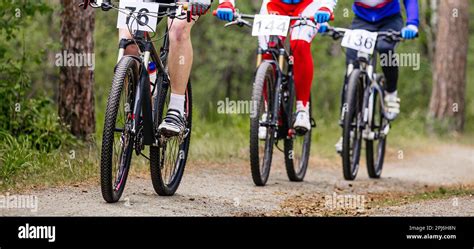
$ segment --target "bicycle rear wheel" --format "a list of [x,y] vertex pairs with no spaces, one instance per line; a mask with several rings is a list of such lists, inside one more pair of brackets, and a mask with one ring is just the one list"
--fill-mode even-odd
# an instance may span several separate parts
[[[300,182],[304,180],[308,166],[309,157],[310,157],[311,144],[312,128],[303,135],[299,135],[293,130],[290,135],[292,137],[287,137],[284,141],[284,146],[285,162],[286,170],[288,177],[290,181]],[[293,87],[290,88],[293,89],[290,94],[289,105],[287,115],[294,116],[296,109],[296,98]],[[289,120],[286,122],[290,122],[287,126],[292,127],[293,118],[290,119],[286,118],[283,120]],[[312,109],[310,105],[310,114],[311,116]],[[310,98],[309,103],[311,103],[311,96]]]
[[110,203],[117,202],[120,198],[123,192],[128,175],[133,151],[134,138],[130,131],[130,124],[132,120],[132,112],[134,103],[135,91],[139,79],[138,72],[139,64],[136,59],[128,56],[124,56],[117,65],[108,99],[104,125],[102,142],[101,159],[101,187],[102,195],[105,201]]
[[[192,120],[192,93],[191,82],[189,82],[187,88],[185,106],[185,115],[187,123],[187,131],[185,136],[183,137],[178,136],[169,138],[160,141],[159,147],[155,146],[150,146],[150,168],[152,183],[156,193],[161,196],[170,196],[174,195],[178,188],[182,179],[188,155],[191,136]],[[171,91],[169,83],[166,82],[161,84],[157,90],[159,91],[158,108],[156,127],[162,122],[166,115],[170,98]]]
[[[275,142],[275,135],[276,127],[268,125],[272,118],[274,97],[274,86],[276,82],[276,74],[274,66],[265,60],[259,67],[256,73],[252,96],[252,108],[250,124],[250,159],[252,178],[254,182],[257,186],[264,186],[268,179],[270,171],[273,153],[273,146]],[[259,129],[262,121],[266,123],[266,135],[264,140],[259,139]],[[264,96],[265,94],[267,97],[266,102]],[[266,115],[266,119],[262,120],[263,119]]]
[[362,120],[363,92],[363,85],[361,81],[360,74],[361,74],[360,70],[356,69],[351,74],[348,82],[348,86],[346,94],[345,107],[346,105],[343,123],[343,149],[342,153],[343,169],[343,175],[346,180],[354,180],[358,173],[362,141],[362,129],[361,124]]
[[[369,125],[373,134],[373,139],[366,139],[366,154],[367,166],[368,174],[370,178],[380,178],[382,172],[384,161],[387,137],[384,133],[385,128],[389,125],[388,121],[384,118],[382,107],[380,102],[382,98],[378,92],[374,91],[371,102],[369,100],[369,105],[371,105],[373,111],[369,115]],[[376,82],[383,82],[385,79],[381,78]]]

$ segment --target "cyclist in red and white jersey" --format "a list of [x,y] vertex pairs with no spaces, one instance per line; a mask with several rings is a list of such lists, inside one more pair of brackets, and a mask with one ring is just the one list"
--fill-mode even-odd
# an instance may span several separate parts
[[[297,112],[294,124],[294,129],[305,132],[311,130],[311,124],[309,110],[309,104],[310,94],[313,78],[313,59],[311,53],[311,43],[318,31],[319,27],[319,23],[325,23],[333,19],[333,12],[338,0],[264,0],[262,5],[261,14],[272,14],[294,16],[315,17],[316,25],[312,22],[301,23],[301,21],[294,21],[291,23],[293,27],[290,36],[290,45],[293,53],[294,61],[294,78],[297,101]],[[221,0],[216,14],[219,19],[227,21],[233,21],[235,10],[235,0]],[[259,46],[265,50],[267,46],[266,37],[259,37]],[[263,137],[266,132],[265,127],[260,127],[259,135]]]

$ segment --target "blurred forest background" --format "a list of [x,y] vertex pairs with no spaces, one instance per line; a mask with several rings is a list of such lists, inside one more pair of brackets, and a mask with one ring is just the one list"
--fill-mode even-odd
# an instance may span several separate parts
[[[55,65],[56,55],[62,52],[60,15],[64,1],[54,1],[0,0],[0,188],[22,187],[25,183],[46,184],[67,180],[78,181],[92,178],[98,174],[100,142],[106,103],[116,61],[118,40],[116,25],[117,11],[106,12],[95,10],[94,52],[95,56],[94,86],[93,91],[95,102],[95,132],[84,141],[70,134],[70,128],[59,120],[57,101],[59,92],[60,68]],[[235,27],[224,29],[223,24],[210,14],[199,19],[193,30],[192,38],[195,54],[195,61],[192,74],[195,113],[190,157],[192,161],[216,162],[220,163],[238,160],[247,161],[249,114],[227,115],[217,113],[217,103],[228,98],[232,100],[249,100],[255,66],[256,38],[252,37],[248,29]],[[469,30],[470,42],[468,57],[464,129],[453,128],[451,121],[435,122],[428,117],[433,79],[433,53],[436,30],[436,16],[432,4],[437,1],[420,0],[422,23],[420,39],[399,44],[398,52],[422,54],[420,70],[415,71],[410,67],[402,67],[400,71],[399,94],[402,100],[402,114],[393,126],[389,144],[392,158],[401,150],[409,152],[430,144],[449,141],[472,144],[474,129],[474,22],[470,22]],[[313,155],[338,162],[333,147],[339,136],[338,118],[341,86],[345,70],[344,53],[339,44],[326,37],[318,36],[313,43],[313,52],[315,64],[315,77],[312,92],[314,100],[313,108],[318,126],[313,134]],[[340,0],[335,15],[335,26],[348,27],[353,17],[350,0]],[[239,0],[237,4],[242,13],[258,13],[261,0]],[[135,160],[135,165],[146,170],[146,161]],[[474,17],[474,5],[470,4],[469,17]]]

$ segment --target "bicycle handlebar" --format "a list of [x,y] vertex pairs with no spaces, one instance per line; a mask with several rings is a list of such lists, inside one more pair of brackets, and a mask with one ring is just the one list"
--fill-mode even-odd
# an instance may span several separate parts
[[[375,33],[377,33],[379,37],[383,37],[388,40],[398,42],[406,40],[401,36],[401,31],[390,30],[388,31],[380,31]],[[335,40],[338,40],[344,37],[344,35],[346,32],[351,30],[352,29],[333,27],[329,27],[328,30],[322,35],[327,35],[331,37]],[[415,37],[418,37],[418,33],[417,36]]]
[[[238,16],[239,17],[245,19],[254,19],[256,15],[244,14],[237,12],[235,12],[234,20],[236,20]],[[295,16],[290,16],[290,20],[314,20],[314,16],[309,17]],[[217,16],[217,10],[214,10],[213,13],[214,16]]]
[[[229,22],[230,23],[225,24],[225,27],[228,27],[233,25],[237,25],[241,27],[244,26],[252,27],[252,24],[245,20],[243,19],[255,19],[255,15],[246,14],[242,14],[237,11],[238,12],[235,12],[233,21]],[[305,20],[309,20],[314,22],[314,16],[309,17],[295,16],[289,16],[291,21],[296,20],[301,20],[301,21]],[[217,16],[217,10],[214,10],[212,14],[215,16]]]
[[[79,6],[84,8],[85,10],[89,6],[92,8],[99,8],[103,10],[103,11],[107,11],[111,9],[116,9],[120,11],[120,8],[115,6],[111,3],[111,0],[103,0],[103,2],[99,5],[93,0],[84,0],[84,2],[80,3]],[[161,8],[165,8],[169,9],[176,8],[176,9],[181,6],[184,11],[189,12],[189,3],[185,2],[180,2],[176,3],[169,3],[171,4],[163,3],[158,3],[160,7]],[[173,15],[173,13],[167,12],[166,11],[165,15]],[[187,14],[190,15],[190,13]]]

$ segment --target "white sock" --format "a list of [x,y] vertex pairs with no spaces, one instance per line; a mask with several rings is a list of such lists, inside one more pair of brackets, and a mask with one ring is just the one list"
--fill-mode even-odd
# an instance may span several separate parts
[[297,112],[301,111],[305,111],[305,112],[309,113],[309,110],[310,102],[307,102],[306,105],[303,105],[303,101],[298,101],[297,100],[296,105]]
[[399,96],[398,95],[398,91],[393,91],[395,92],[390,93],[386,91],[385,92],[386,96],[395,97]]
[[169,106],[168,109],[171,109],[178,110],[183,117],[184,115],[184,111],[185,99],[186,99],[185,95],[182,95],[171,93]]

